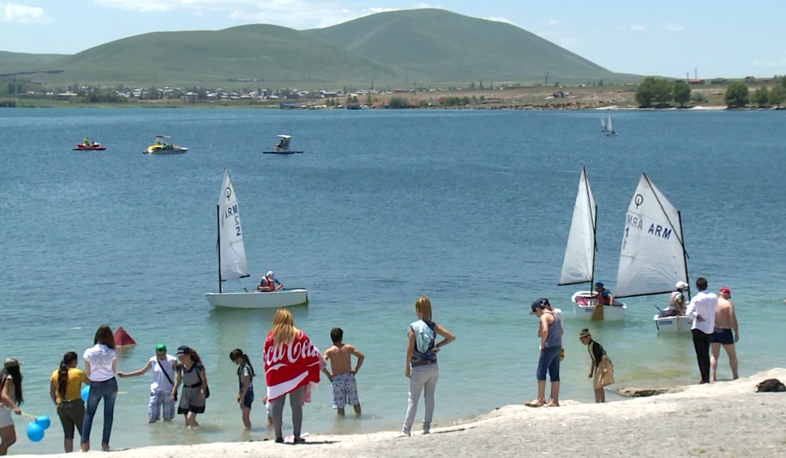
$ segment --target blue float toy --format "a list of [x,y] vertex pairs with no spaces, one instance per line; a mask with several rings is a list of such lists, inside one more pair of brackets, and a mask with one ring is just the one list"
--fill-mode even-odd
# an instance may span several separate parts
[[33,442],[40,442],[44,437],[44,430],[42,426],[34,422],[30,422],[27,427],[27,435],[29,439]]
[[89,393],[90,386],[88,384],[81,389],[81,397],[84,402],[87,402],[88,397]]
[[37,424],[43,428],[45,430],[46,430],[50,427],[51,423],[51,421],[49,417],[45,415],[41,415],[36,417],[35,422]]

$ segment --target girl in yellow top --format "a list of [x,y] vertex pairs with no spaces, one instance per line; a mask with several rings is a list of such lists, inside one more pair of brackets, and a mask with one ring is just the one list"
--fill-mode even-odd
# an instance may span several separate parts
[[74,427],[78,430],[81,437],[83,419],[85,412],[85,407],[81,395],[82,383],[89,383],[85,372],[77,368],[77,353],[67,351],[64,355],[59,368],[52,373],[50,380],[50,396],[55,405],[64,430],[64,449],[67,454],[73,451]]

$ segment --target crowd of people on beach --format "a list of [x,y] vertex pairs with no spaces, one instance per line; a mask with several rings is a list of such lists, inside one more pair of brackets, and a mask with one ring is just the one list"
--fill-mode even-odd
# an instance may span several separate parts
[[[204,413],[210,393],[206,370],[197,351],[185,345],[177,347],[177,357],[169,355],[164,344],[155,345],[155,353],[143,367],[131,372],[117,372],[116,340],[109,326],[101,325],[95,333],[93,345],[82,353],[84,371],[78,368],[78,354],[72,351],[65,353],[59,367],[51,373],[50,394],[63,428],[65,452],[72,452],[76,429],[81,436],[81,451],[90,450],[90,433],[99,404],[103,401],[103,421],[102,450],[109,451],[118,386],[116,378],[137,377],[152,370],[148,407],[148,422],[173,420],[177,403],[177,415],[184,415],[185,427],[198,427],[197,415]],[[272,326],[264,342],[263,354],[266,394],[261,400],[266,405],[268,426],[273,426],[276,443],[284,443],[283,412],[288,396],[293,424],[292,444],[304,443],[306,439],[302,435],[303,405],[311,400],[311,388],[320,381],[320,373],[326,375],[332,386],[333,407],[339,415],[344,415],[346,406],[351,405],[358,416],[362,412],[355,378],[364,361],[364,355],[352,345],[343,342],[343,330],[332,328],[330,334],[333,345],[322,354],[303,331],[296,328],[291,312],[280,308],[274,315]],[[404,421],[398,437],[410,437],[422,393],[425,403],[425,411],[422,432],[429,435],[434,414],[436,385],[439,378],[438,352],[456,338],[449,330],[434,321],[431,301],[422,295],[416,302],[414,309],[417,319],[408,326],[404,374],[409,380],[408,402]],[[692,298],[684,313],[693,319],[692,332],[702,383],[715,382],[718,356],[722,345],[728,354],[734,378],[738,377],[734,345],[739,339],[738,325],[729,287],[720,288],[719,295],[709,292],[706,279],[698,276],[696,283],[698,294]],[[551,306],[548,298],[539,298],[532,302],[530,314],[538,318],[539,357],[536,371],[537,398],[524,404],[531,407],[559,407],[560,363],[564,357],[563,340],[564,332],[562,311]],[[0,376],[0,455],[5,455],[16,439],[12,414],[22,415],[23,396],[21,362],[11,356],[5,360]],[[588,349],[590,364],[589,376],[593,381],[596,402],[605,402],[604,386],[614,383],[614,367],[603,346],[594,339],[587,327],[577,337]],[[255,397],[253,383],[256,373],[249,358],[242,349],[235,348],[228,355],[237,366],[238,386],[237,399],[244,428],[251,429],[251,411]],[[550,396],[546,399],[547,374],[551,383]]]

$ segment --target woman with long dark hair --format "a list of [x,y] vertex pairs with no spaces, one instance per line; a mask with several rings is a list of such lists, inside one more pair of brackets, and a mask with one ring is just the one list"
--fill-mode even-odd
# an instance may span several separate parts
[[6,455],[8,448],[16,442],[16,436],[14,428],[14,424],[11,415],[12,410],[17,415],[22,415],[19,405],[23,404],[22,377],[20,370],[20,362],[15,358],[7,358],[4,362],[4,366],[0,373],[0,455]]
[[77,368],[78,356],[74,351],[65,353],[58,369],[53,372],[50,378],[50,397],[54,403],[64,431],[64,449],[67,454],[73,451],[74,429],[78,430],[81,437],[85,411],[84,403],[81,397],[81,388],[83,383],[88,381],[85,372]]
[[196,415],[204,413],[206,404],[205,400],[209,395],[209,389],[206,376],[205,369],[197,352],[193,349],[187,346],[179,346],[177,352],[178,358],[180,362],[172,393],[175,399],[177,396],[177,391],[181,381],[183,384],[183,388],[178,407],[178,414],[184,415],[186,427],[190,426],[195,427],[200,426],[196,420]]
[[82,451],[88,451],[90,447],[90,434],[94,417],[99,403],[103,398],[104,404],[102,444],[102,450],[108,451],[110,447],[109,443],[113,422],[114,409],[118,388],[115,376],[117,359],[113,334],[111,328],[106,325],[102,325],[97,329],[94,339],[94,346],[84,352],[83,357],[86,373],[91,382],[82,428],[82,442],[81,447]]
[[248,357],[241,349],[237,348],[230,352],[229,358],[238,366],[237,372],[239,388],[237,401],[241,408],[242,415],[242,419],[245,429],[251,429],[250,412],[254,400],[253,377],[256,375]]

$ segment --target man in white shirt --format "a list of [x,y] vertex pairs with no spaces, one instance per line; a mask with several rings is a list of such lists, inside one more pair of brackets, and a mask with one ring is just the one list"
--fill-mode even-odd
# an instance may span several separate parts
[[701,376],[701,384],[710,383],[710,340],[714,332],[714,325],[718,301],[717,295],[707,291],[708,285],[707,280],[703,277],[696,278],[696,285],[699,293],[692,298],[685,315],[693,318],[692,331],[694,344]]

